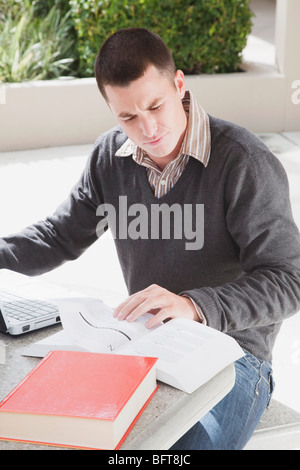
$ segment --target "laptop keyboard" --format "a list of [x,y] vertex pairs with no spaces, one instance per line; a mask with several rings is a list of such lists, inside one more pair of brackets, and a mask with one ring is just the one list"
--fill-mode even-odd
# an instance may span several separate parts
[[58,308],[53,304],[49,302],[41,300],[32,299],[28,299],[19,296],[7,291],[0,290],[0,298],[2,302],[6,315],[10,318],[21,321],[26,321],[35,319],[46,315],[53,314],[58,314]]

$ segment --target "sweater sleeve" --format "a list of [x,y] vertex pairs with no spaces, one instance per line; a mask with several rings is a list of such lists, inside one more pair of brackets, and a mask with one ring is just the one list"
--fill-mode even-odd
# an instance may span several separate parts
[[72,190],[69,196],[57,209],[53,215],[26,228],[18,233],[0,239],[0,269],[4,268],[32,276],[41,274],[57,267],[66,261],[76,259],[97,239],[96,228],[99,216],[96,220],[96,208],[101,202],[94,188],[91,167],[91,157],[79,181]]
[[223,332],[231,332],[251,328],[267,326],[283,320],[300,309],[300,245],[299,232],[293,219],[289,195],[288,181],[285,172],[277,158],[267,150],[261,153],[251,155],[229,174],[224,192],[227,227],[237,247],[242,273],[237,279],[220,286],[194,289],[185,292],[201,307],[208,325]]

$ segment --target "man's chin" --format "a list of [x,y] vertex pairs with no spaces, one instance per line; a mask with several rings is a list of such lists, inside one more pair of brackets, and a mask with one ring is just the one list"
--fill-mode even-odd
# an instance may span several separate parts
[[176,151],[176,147],[170,146],[162,145],[160,146],[156,146],[158,147],[151,149],[147,148],[144,148],[144,150],[150,157],[151,158],[155,158],[160,159],[158,158],[164,159],[169,158],[169,157],[173,159]]

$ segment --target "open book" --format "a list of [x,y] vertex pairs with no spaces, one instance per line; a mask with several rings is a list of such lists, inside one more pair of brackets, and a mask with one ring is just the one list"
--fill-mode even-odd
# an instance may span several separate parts
[[145,324],[151,314],[145,314],[136,321],[131,323],[125,320],[121,321],[113,317],[113,309],[104,304],[101,300],[91,298],[57,300],[63,327],[62,331],[30,346],[24,351],[23,355],[43,357],[51,350],[78,350],[94,352],[148,356],[157,357],[157,379],[186,392],[191,393],[206,382],[223,369],[244,355],[243,351],[235,340],[229,336],[194,321],[182,319],[173,319],[154,328],[150,329],[146,328]]

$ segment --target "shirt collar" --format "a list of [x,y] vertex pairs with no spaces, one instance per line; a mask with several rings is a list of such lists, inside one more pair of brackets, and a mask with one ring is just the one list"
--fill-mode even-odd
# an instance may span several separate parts
[[[193,95],[190,91],[187,91],[182,101],[184,109],[188,115],[188,121],[186,133],[179,153],[180,154],[188,155],[200,161],[206,167],[209,161],[211,149],[211,138],[209,121],[209,117],[202,107],[198,104]],[[119,157],[123,157],[132,156],[137,163],[141,163],[145,154],[143,150],[138,147],[128,138],[123,145],[118,150],[115,155]]]

